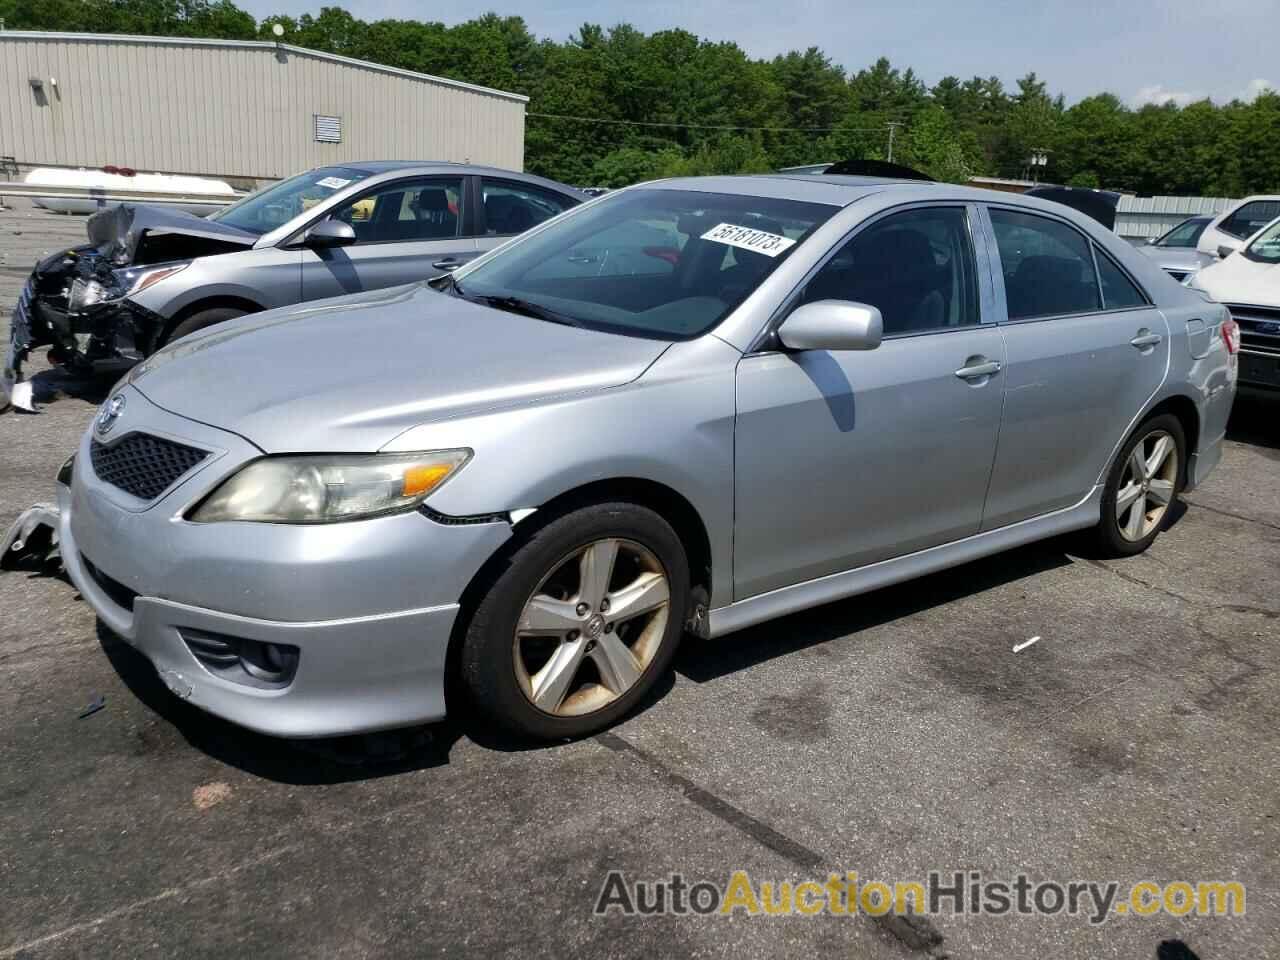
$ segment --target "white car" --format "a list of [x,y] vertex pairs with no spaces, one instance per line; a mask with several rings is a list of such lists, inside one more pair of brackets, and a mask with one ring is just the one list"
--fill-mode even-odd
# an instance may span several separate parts
[[1187,285],[1226,305],[1240,328],[1239,383],[1241,389],[1280,391],[1280,215],[1247,239],[1240,250],[1203,269],[1188,279]]
[[1248,197],[1213,219],[1200,236],[1197,246],[1198,251],[1220,257],[1240,249],[1246,240],[1280,215],[1280,195],[1259,195]]

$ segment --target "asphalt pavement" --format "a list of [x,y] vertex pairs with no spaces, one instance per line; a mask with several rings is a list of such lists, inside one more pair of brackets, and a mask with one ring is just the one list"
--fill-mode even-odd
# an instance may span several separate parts
[[[1162,940],[1176,937],[1203,960],[1280,956],[1280,681],[1280,404],[1240,401],[1221,465],[1146,555],[1118,562],[1086,558],[1071,540],[1054,540],[682,649],[673,675],[639,712],[606,735],[536,749],[501,739],[470,715],[396,736],[294,745],[241,731],[170,697],[140,655],[104,629],[67,581],[46,570],[0,575],[0,957],[661,956],[915,958],[1151,958]],[[1221,879],[1246,884],[1247,912],[1241,917],[1116,916],[1096,926],[1083,916],[978,916],[948,912],[911,924],[854,916],[593,915],[609,870],[633,880],[725,883],[737,869],[757,880],[796,881],[849,872],[888,882],[976,869],[986,877],[1164,883]],[[41,393],[63,391],[36,416],[0,413],[0,526],[42,498],[108,385],[84,388],[48,372],[36,358]],[[25,209],[0,213],[0,333],[34,255],[78,241],[84,221]]]

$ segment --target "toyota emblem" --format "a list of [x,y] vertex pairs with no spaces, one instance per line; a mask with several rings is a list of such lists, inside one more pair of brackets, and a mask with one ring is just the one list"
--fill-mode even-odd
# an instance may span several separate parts
[[105,436],[113,427],[122,414],[127,400],[123,394],[116,394],[102,408],[97,418],[96,428],[99,435]]

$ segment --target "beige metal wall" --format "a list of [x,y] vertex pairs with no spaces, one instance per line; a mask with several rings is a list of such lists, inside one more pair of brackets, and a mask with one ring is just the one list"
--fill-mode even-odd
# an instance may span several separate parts
[[[469,161],[522,170],[525,97],[337,59],[291,47],[255,43],[207,42],[98,35],[0,33],[0,155],[13,155],[21,165],[128,166],[142,172],[187,173],[240,178],[278,178],[321,164],[360,159]],[[313,114],[342,117],[341,144],[314,142]],[[32,89],[29,77],[43,80],[43,91]]]

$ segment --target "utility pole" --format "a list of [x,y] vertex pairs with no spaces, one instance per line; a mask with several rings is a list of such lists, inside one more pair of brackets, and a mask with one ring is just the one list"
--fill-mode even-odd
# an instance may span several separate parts
[[888,132],[887,162],[893,163],[893,148],[896,128],[903,126],[903,123],[894,121],[887,122]]

